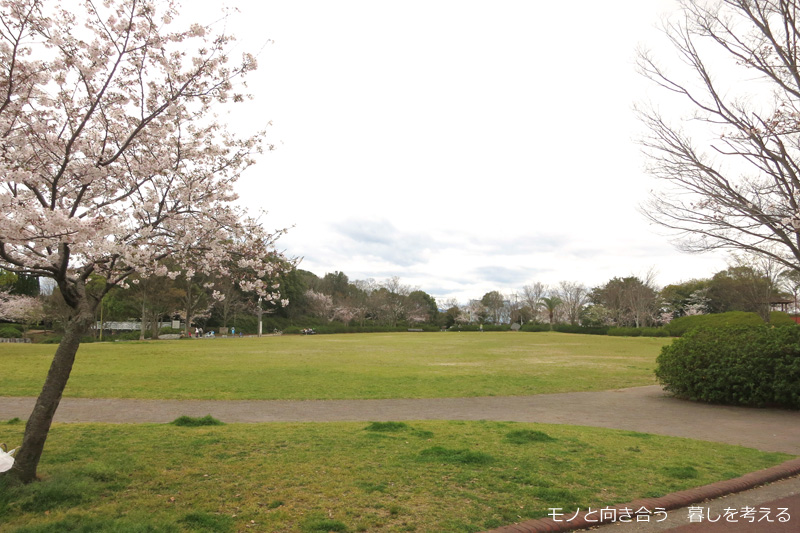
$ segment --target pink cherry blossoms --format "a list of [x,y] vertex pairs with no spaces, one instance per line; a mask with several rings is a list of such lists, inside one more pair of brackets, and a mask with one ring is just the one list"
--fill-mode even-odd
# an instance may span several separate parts
[[234,136],[215,116],[214,107],[247,100],[236,92],[236,81],[257,67],[253,56],[246,53],[235,60],[228,55],[231,39],[195,24],[186,30],[170,30],[176,14],[174,2],[149,0],[85,0],[68,11],[47,0],[0,0],[0,213],[0,269],[52,278],[72,312],[27,426],[20,451],[10,475],[25,483],[33,481],[51,424],[70,375],[81,338],[95,320],[95,312],[104,295],[115,286],[125,286],[133,276],[166,275],[173,279],[201,274],[237,280],[241,288],[278,303],[282,300],[274,286],[278,275],[290,265],[273,246],[283,230],[270,233],[235,206],[234,182],[264,148],[263,134],[247,137]]
[[231,203],[237,198],[232,186],[242,171],[253,162],[252,156],[263,149],[262,137],[237,138],[212,118],[212,106],[234,99],[234,80],[256,67],[254,57],[245,53],[236,63],[225,52],[230,39],[221,35],[210,40],[205,29],[195,24],[187,31],[168,33],[163,29],[175,14],[171,3],[132,0],[85,4],[86,20],[40,0],[4,1],[0,77],[0,132],[2,139],[0,165],[0,265],[10,270],[55,278],[62,290],[65,283],[90,274],[102,276],[112,285],[121,283],[134,272],[166,271],[159,261],[169,256],[173,265],[191,265],[193,270],[228,275],[226,263],[238,262],[238,272],[251,272],[241,288],[275,298],[264,282],[278,267],[272,245],[281,232],[267,234],[257,220],[248,218]]

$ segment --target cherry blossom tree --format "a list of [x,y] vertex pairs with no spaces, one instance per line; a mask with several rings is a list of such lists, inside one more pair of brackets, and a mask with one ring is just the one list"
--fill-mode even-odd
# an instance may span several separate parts
[[335,309],[332,297],[326,294],[309,289],[304,295],[307,303],[308,308],[310,313],[326,322],[330,321],[333,317]]
[[333,319],[340,321],[346,325],[359,316],[359,309],[354,307],[346,306],[339,306],[334,309],[333,314]]
[[[237,92],[242,77],[257,66],[254,57],[246,53],[237,61],[228,55],[232,39],[196,24],[184,30],[172,30],[177,13],[172,1],[133,0],[82,1],[80,9],[66,10],[47,0],[0,0],[0,213],[0,269],[53,279],[72,314],[26,428],[20,452],[10,475],[23,483],[34,480],[49,429],[70,374],[81,338],[94,322],[96,307],[111,288],[124,285],[138,272],[188,278],[199,272],[225,276],[230,262],[253,274],[238,280],[243,290],[256,292],[266,300],[280,299],[266,279],[278,274],[274,242],[284,231],[269,232],[235,206],[234,182],[264,147],[263,133],[243,138],[232,134],[214,113],[216,107],[248,100]],[[170,268],[161,262],[169,256]],[[90,277],[103,282],[89,284]]]
[[21,323],[27,326],[41,322],[45,316],[43,304],[41,298],[22,295],[16,295],[5,292],[0,292],[0,320],[7,320]]

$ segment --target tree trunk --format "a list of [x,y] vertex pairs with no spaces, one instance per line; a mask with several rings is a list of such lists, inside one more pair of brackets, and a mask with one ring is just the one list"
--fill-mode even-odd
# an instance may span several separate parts
[[83,309],[68,322],[64,335],[57,349],[41,392],[37,399],[34,409],[27,423],[22,444],[17,454],[14,466],[9,474],[23,483],[29,483],[35,480],[37,469],[54,416],[69,378],[82,336],[86,334],[94,319],[94,310]]
[[151,324],[152,327],[151,332],[151,340],[158,340],[159,337],[161,318],[160,316],[155,316],[154,312],[153,317]]
[[146,301],[143,296],[142,303],[141,319],[140,328],[140,335],[139,340],[144,342],[146,335],[146,326],[147,320],[146,305]]
[[187,285],[185,297],[186,314],[185,321],[185,336],[190,336],[193,309],[192,296],[192,287],[191,280],[187,281]]

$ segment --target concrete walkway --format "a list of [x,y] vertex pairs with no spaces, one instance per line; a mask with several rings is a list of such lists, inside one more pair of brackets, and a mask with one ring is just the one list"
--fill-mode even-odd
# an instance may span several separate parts
[[[182,415],[195,416],[210,415],[227,423],[419,420],[430,419],[518,421],[605,427],[733,444],[760,449],[800,455],[800,411],[715,406],[679,400],[666,395],[658,385],[608,391],[549,394],[520,397],[498,397],[366,400],[249,401],[94,399],[63,398],[55,422],[158,423],[169,422]],[[34,405],[34,399],[26,397],[0,397],[0,420],[17,417],[27,419]]]
[[[56,416],[56,422],[167,423],[182,415],[200,417],[208,414],[227,423],[423,420],[428,419],[517,421],[605,427],[740,445],[766,451],[783,452],[800,456],[800,412],[796,411],[706,405],[672,398],[657,385],[607,391],[551,394],[520,397],[359,400],[252,401],[155,400],[63,398]],[[794,460],[765,471],[652,500],[645,500],[616,507],[633,507],[645,503],[650,510],[666,506],[669,510],[668,519],[660,523],[655,520],[592,526],[610,533],[645,533],[668,530],[679,533],[764,531],[768,533],[786,533],[800,530],[800,460]],[[690,506],[700,507],[721,515],[726,508],[770,508],[775,518],[781,507],[786,507],[791,517],[789,522],[758,523],[740,522],[690,523]],[[569,531],[587,527],[592,520],[556,524],[547,520],[534,520],[501,528],[497,532],[512,533],[547,531]],[[34,406],[34,397],[0,397],[0,420],[18,417],[26,420]]]
[[[670,510],[663,521],[659,521],[663,515],[649,521],[608,524],[594,529],[600,533],[654,533],[666,531],[673,533],[745,533],[752,532],[775,533],[797,533],[800,529],[800,476],[795,476],[745,491],[739,492]],[[752,518],[741,515],[741,510],[749,507],[756,510]],[[735,509],[737,513],[724,514],[726,509]],[[778,510],[784,508],[789,509],[785,514]]]

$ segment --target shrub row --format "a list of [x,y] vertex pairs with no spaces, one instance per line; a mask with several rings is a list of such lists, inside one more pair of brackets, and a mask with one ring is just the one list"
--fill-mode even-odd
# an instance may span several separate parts
[[[409,326],[398,326],[394,327],[388,326],[349,326],[339,323],[331,323],[323,325],[315,326],[310,326],[317,334],[363,333],[394,332],[408,332]],[[297,326],[289,326],[281,331],[285,334],[301,334],[305,327]],[[438,327],[434,326],[414,326],[413,329],[421,329],[426,332],[433,332],[440,331]],[[269,335],[270,331],[265,329],[264,333]]]
[[681,338],[664,347],[657,359],[656,376],[666,390],[682,398],[722,404],[756,406],[778,406],[800,410],[800,327],[775,327],[762,324],[755,326],[734,326],[702,327],[689,331]]
[[[763,320],[755,313],[739,312],[681,317],[660,328],[649,327],[643,328],[621,327],[588,327],[566,324],[553,324],[530,323],[522,326],[520,331],[527,332],[553,331],[567,333],[617,336],[646,337],[678,337],[697,327],[717,327],[739,325],[763,325]],[[440,331],[437,326],[425,325],[400,325],[395,327],[374,325],[360,326],[350,326],[335,322],[324,324],[294,325],[287,319],[273,317],[263,322],[263,330],[266,335],[277,329],[287,334],[300,334],[302,329],[312,327],[315,332],[323,334],[385,332],[404,332],[411,328],[431,332]],[[510,331],[510,325],[482,325],[469,324],[451,327],[448,331]],[[237,333],[253,334],[257,333],[257,319],[243,320],[239,318],[236,323]],[[797,325],[788,314],[774,311],[771,315],[771,326]],[[22,337],[20,325],[0,323],[0,337]],[[104,335],[105,341],[122,340],[139,340],[139,331]],[[60,336],[41,339],[41,343],[59,343]],[[160,334],[183,332],[170,328],[161,328]],[[99,339],[85,337],[81,342],[94,342]],[[148,330],[146,338],[151,336]]]
[[[690,330],[700,327],[711,327],[756,325],[765,325],[758,313],[737,311],[724,313],[680,317],[661,327],[588,327],[559,324],[553,325],[552,331],[572,333],[638,337],[680,337]],[[787,314],[783,312],[772,312],[770,318],[770,325],[775,327],[788,326],[796,326],[794,320]],[[529,324],[522,327],[522,331],[534,332],[552,330],[548,324]]]
[[609,329],[608,327],[588,327],[565,324],[558,324],[553,326],[553,331],[568,333],[588,334],[595,335],[604,335],[608,333]]
[[497,325],[489,324],[485,324],[481,325],[477,324],[461,324],[459,325],[455,325],[448,329],[448,331],[454,331],[477,332],[483,331],[487,332],[500,331],[510,331],[510,324],[504,324]]
[[530,323],[522,326],[520,331],[527,332],[538,332],[553,331],[565,333],[591,334],[598,335],[606,335],[609,329],[608,327],[588,327],[566,324],[553,324],[552,326],[549,324]]
[[650,337],[667,337],[671,335],[663,328],[655,327],[644,327],[640,328],[630,327],[612,327],[608,329],[607,335],[612,336],[641,337],[639,336]]
[[[567,333],[617,336],[646,337],[679,337],[696,327],[718,327],[732,325],[764,325],[763,321],[758,314],[750,312],[729,312],[725,313],[689,316],[679,318],[662,327],[588,327],[566,324],[553,324],[531,323],[523,325],[520,330],[524,332],[536,332],[553,331]],[[319,333],[376,332],[407,331],[409,326],[399,326],[394,328],[385,326],[368,326],[362,327],[331,323],[313,327]],[[485,325],[466,324],[452,327],[449,331],[508,331],[511,327],[507,324],[499,325],[483,324]],[[781,312],[771,312],[771,325],[776,326],[797,325],[788,314]],[[284,333],[299,333],[302,328],[294,326],[284,328]],[[412,326],[425,331],[439,331],[436,326]]]
[[[102,342],[124,341],[138,341],[140,338],[140,331],[128,331],[114,334],[105,333],[103,336]],[[54,336],[44,337],[38,342],[42,344],[56,344],[61,343],[62,335],[56,335]],[[81,337],[81,343],[84,344],[88,343],[101,342],[100,338],[89,335]],[[147,331],[145,335],[145,339],[149,339],[153,336],[150,331]],[[161,331],[160,334],[165,334],[170,332]],[[172,329],[170,328],[162,328],[165,329]]]
[[[281,331],[285,334],[301,334],[303,329],[308,328],[313,329],[315,333],[322,334],[351,333],[406,332],[411,329],[426,332],[438,332],[443,331],[438,326],[426,325],[402,325],[393,327],[391,326],[373,325],[365,326],[349,326],[339,323],[330,323],[325,325],[297,326],[287,326]],[[470,324],[466,324],[458,326],[454,326],[448,329],[449,332],[477,332],[510,331],[510,327],[508,324],[496,325],[486,324],[482,325]],[[523,326],[523,330],[528,331],[534,331],[532,329],[524,329],[530,326]],[[545,326],[545,329],[535,331],[543,331],[549,330],[549,326]],[[269,334],[270,330],[265,329],[264,332]]]

